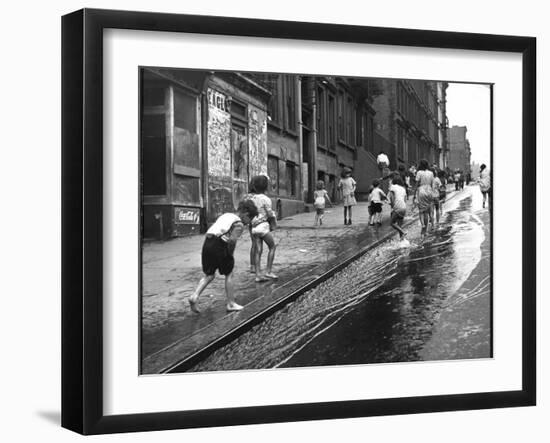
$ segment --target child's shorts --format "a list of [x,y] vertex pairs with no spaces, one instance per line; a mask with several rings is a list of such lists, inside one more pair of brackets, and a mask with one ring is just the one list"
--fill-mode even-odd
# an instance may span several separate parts
[[213,235],[207,235],[204,242],[202,250],[202,270],[207,275],[214,275],[217,269],[221,275],[228,275],[233,271],[234,265],[234,258],[232,254],[228,243],[224,241],[220,238]]
[[372,202],[371,202],[368,209],[369,209],[369,214],[372,215],[376,214],[377,213],[381,213],[382,211],[382,203]]
[[270,232],[270,227],[269,223],[266,221],[252,227],[251,233],[256,236],[262,238],[267,234]]
[[391,223],[397,223],[399,224],[403,222],[406,212],[406,210],[402,209],[398,209],[396,210],[392,210],[391,215]]
[[316,210],[316,214],[319,215],[323,215],[325,212],[325,208],[321,207],[317,207]]

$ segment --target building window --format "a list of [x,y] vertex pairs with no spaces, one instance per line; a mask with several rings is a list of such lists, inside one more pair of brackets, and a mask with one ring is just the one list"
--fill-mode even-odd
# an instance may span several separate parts
[[326,111],[325,96],[325,92],[323,88],[318,88],[317,93],[317,121],[318,143],[319,145],[324,146],[326,145]]
[[296,93],[295,76],[291,75],[286,75],[283,77],[284,85],[283,89],[284,93],[285,119],[285,129],[289,131],[296,132]]
[[237,118],[243,120],[247,120],[247,108],[246,104],[233,100],[231,103],[230,110],[232,117]]
[[268,105],[268,114],[271,120],[270,122],[282,127],[282,121],[280,101],[282,89],[281,86],[281,76],[277,74],[269,74],[266,80],[269,87],[272,95]]
[[345,142],[345,127],[344,112],[345,106],[344,97],[344,93],[341,89],[338,93],[337,114],[337,121],[338,139]]
[[365,146],[366,150],[372,153],[373,154],[375,154],[374,139],[374,121],[372,115],[367,115],[366,118],[366,135]]
[[335,99],[333,95],[329,95],[328,100],[328,122],[327,126],[328,130],[328,139],[329,149],[335,150],[336,140],[336,129],[335,127],[336,123],[335,110],[336,112],[335,105]]
[[198,125],[198,104],[197,97],[183,92],[173,87],[173,119],[174,125],[172,129],[172,148],[173,155],[172,159],[174,176],[172,184],[173,198],[177,203],[200,205],[201,169],[201,154]]
[[278,158],[274,156],[268,155],[267,164],[267,172],[269,177],[270,187],[269,189],[271,194],[279,194],[279,162]]
[[356,146],[363,146],[364,134],[364,113],[361,111],[357,111],[356,114],[356,138],[355,142]]
[[166,118],[164,113],[151,115],[143,114],[142,119],[142,187],[144,195],[166,195],[166,141],[165,132]]
[[161,87],[156,87],[143,87],[143,106],[147,107],[152,106],[164,106],[165,102],[165,88]]
[[295,197],[297,194],[297,165],[291,162],[286,162],[286,179],[287,183],[286,188],[289,196]]
[[404,155],[403,130],[400,126],[398,126],[397,131],[397,144],[398,156],[401,161],[405,161]]

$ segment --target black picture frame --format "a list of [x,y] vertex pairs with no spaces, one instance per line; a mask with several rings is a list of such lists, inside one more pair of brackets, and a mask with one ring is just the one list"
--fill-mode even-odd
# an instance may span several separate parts
[[[536,104],[536,38],[526,37],[462,33],[234,18],[88,9],[83,9],[62,17],[62,339],[62,426],[83,434],[96,434],[341,418],[524,406],[536,405]],[[523,173],[522,342],[522,388],[516,391],[492,392],[299,404],[287,404],[190,411],[177,411],[107,416],[103,413],[103,342],[102,338],[103,236],[102,216],[103,174],[102,121],[103,31],[108,28],[138,30],[361,43],[432,48],[446,48],[517,53],[522,55],[523,82],[522,87],[522,163]]]

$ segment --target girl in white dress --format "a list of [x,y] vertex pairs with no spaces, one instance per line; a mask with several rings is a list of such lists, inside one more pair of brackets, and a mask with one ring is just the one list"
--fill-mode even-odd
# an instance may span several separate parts
[[352,225],[352,206],[357,204],[354,193],[356,188],[356,182],[351,175],[351,169],[347,167],[343,167],[342,174],[338,186],[342,193],[343,202],[344,208],[344,225]]

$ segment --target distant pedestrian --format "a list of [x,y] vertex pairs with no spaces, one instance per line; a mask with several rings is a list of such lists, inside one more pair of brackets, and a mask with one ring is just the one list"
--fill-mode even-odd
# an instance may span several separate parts
[[426,159],[422,159],[419,164],[419,169],[416,176],[417,188],[414,201],[418,206],[420,223],[421,223],[421,234],[424,239],[426,234],[428,225],[431,222],[433,226],[433,217],[432,213],[433,201],[433,188],[434,174],[428,169],[429,165]]
[[319,180],[316,185],[316,191],[314,191],[314,206],[316,210],[315,220],[314,225],[322,225],[325,209],[326,202],[328,201],[329,204],[332,204],[325,188],[325,183],[323,180]]
[[455,191],[459,191],[460,189],[460,184],[461,174],[459,169],[456,169],[454,173],[454,175]]
[[395,230],[399,232],[400,238],[402,241],[407,234],[402,227],[406,212],[406,202],[407,196],[403,181],[400,177],[395,177],[389,189],[388,198],[392,209],[391,214],[391,225]]
[[383,179],[387,178],[390,173],[389,166],[390,162],[388,157],[385,153],[385,152],[381,150],[378,155],[377,158],[377,164],[379,169],[381,173],[381,178]]
[[368,209],[370,217],[369,220],[369,225],[372,226],[376,223],[377,225],[381,225],[381,219],[382,205],[383,201],[387,199],[387,197],[383,190],[380,187],[381,182],[377,179],[375,179],[372,184],[372,187],[368,197],[369,205]]
[[235,302],[233,283],[234,253],[237,241],[242,234],[245,225],[258,215],[255,204],[250,200],[244,200],[239,203],[236,214],[232,213],[225,213],[218,217],[214,224],[207,231],[204,242],[201,255],[202,269],[204,274],[194,292],[189,298],[190,307],[193,312],[200,313],[197,304],[198,298],[207,286],[214,280],[216,270],[225,277],[225,293],[227,301],[226,307],[227,311],[239,311],[243,307]]
[[490,173],[485,164],[482,164],[480,167],[479,177],[478,181],[483,197],[483,207],[484,209],[486,204],[488,196],[492,203],[492,197],[491,180]]
[[[254,183],[255,194],[252,195],[252,200],[255,204],[259,214],[251,221],[252,229],[251,231],[253,240],[255,243],[255,256],[254,261],[256,277],[255,282],[263,282],[272,279],[278,279],[277,275],[273,274],[272,269],[275,256],[276,246],[273,236],[271,232],[274,228],[276,218],[276,214],[272,209],[271,199],[265,194],[269,184],[268,177],[262,175],[257,177]],[[261,258],[263,250],[263,242],[267,245],[269,249],[267,258],[266,273],[262,275],[261,268]]]
[[442,205],[446,198],[446,185],[445,174],[443,170],[439,170],[436,177],[434,179],[432,187],[433,189],[433,205],[435,213],[435,221],[436,225],[439,225],[440,219],[442,212]]
[[341,191],[342,195],[344,210],[344,225],[352,225],[352,206],[355,206],[357,203],[355,197],[356,181],[353,179],[351,169],[347,167],[344,167],[341,174],[341,178],[339,182],[338,187]]

